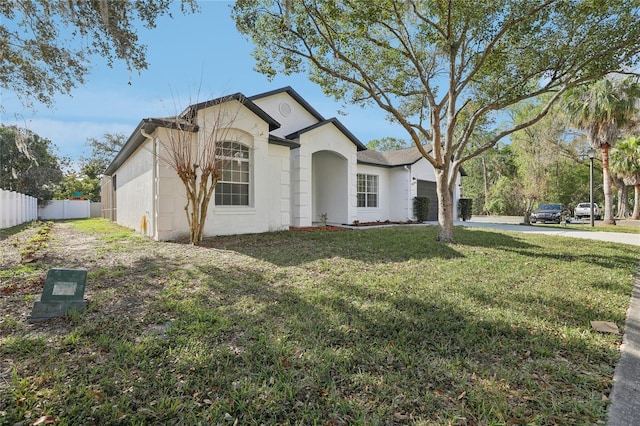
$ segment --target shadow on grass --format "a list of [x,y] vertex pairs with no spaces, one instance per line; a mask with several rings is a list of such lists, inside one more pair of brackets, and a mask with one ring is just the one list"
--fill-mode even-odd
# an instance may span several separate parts
[[[0,359],[11,358],[18,365],[11,391],[0,391],[0,407],[11,424],[22,421],[26,409],[38,416],[44,405],[61,423],[106,424],[122,418],[129,424],[184,424],[196,419],[204,423],[275,424],[301,423],[350,424],[398,424],[402,423],[453,424],[529,423],[534,424],[594,424],[604,419],[605,400],[617,354],[615,343],[595,338],[585,325],[569,313],[578,307],[576,301],[537,294],[534,288],[512,296],[506,286],[491,293],[468,286],[448,287],[435,282],[429,270],[392,285],[373,279],[386,265],[372,271],[352,271],[352,276],[330,269],[320,272],[300,267],[303,263],[338,258],[377,264],[415,260],[462,260],[464,248],[483,247],[534,257],[539,247],[505,234],[457,231],[460,245],[435,244],[435,229],[400,229],[342,233],[286,233],[218,238],[209,247],[235,251],[251,258],[220,261],[221,252],[191,247],[189,261],[165,255],[145,255],[125,266],[95,269],[90,278],[99,298],[83,319],[63,330],[35,329],[47,335],[47,347],[36,341],[36,351],[24,354],[17,343],[0,348]],[[150,324],[169,323],[164,337],[147,333]]]
[[[522,238],[498,231],[493,232],[474,229],[456,229],[456,237],[461,245],[484,247],[512,252],[533,259],[545,259],[568,262],[581,262],[587,264],[594,264],[605,268],[612,269],[638,264],[639,259],[637,255],[621,256],[617,253],[613,255],[607,254],[608,249],[617,245],[599,241],[581,240],[567,240],[553,236],[536,236],[536,238],[553,241],[555,245],[536,245],[526,242]],[[593,247],[597,249],[590,253],[576,254],[575,247],[581,246],[586,247]],[[551,247],[551,249],[541,247]]]
[[[572,412],[569,402],[585,398],[571,383],[577,379],[589,393],[606,392],[606,382],[599,374],[611,374],[610,368],[603,373],[601,363],[610,363],[617,355],[613,345],[608,351],[583,339],[522,321],[482,315],[482,303],[476,312],[460,306],[444,295],[395,293],[383,288],[365,288],[342,281],[304,288],[274,285],[261,274],[237,271],[242,280],[229,280],[224,272],[206,268],[212,296],[183,306],[171,313],[180,319],[170,335],[170,341],[217,347],[208,355],[188,356],[175,362],[178,374],[204,370],[211,373],[226,369],[224,375],[217,374],[213,381],[221,399],[235,402],[221,405],[221,409],[240,419],[258,418],[263,422],[279,422],[302,418],[328,419],[339,413],[346,422],[367,418],[384,422],[392,421],[395,409],[411,413],[414,419],[434,419],[445,409],[471,420],[487,421],[502,418],[532,418],[544,424],[547,414],[538,411],[540,406],[565,405],[553,414],[562,419],[579,419],[588,423],[602,417],[606,403],[600,402],[590,409],[579,405],[578,412]],[[511,405],[488,382],[529,398]],[[190,377],[193,387],[212,386],[206,379]],[[194,321],[204,323],[199,336],[193,336]],[[198,309],[218,311],[214,317],[196,313]],[[555,312],[549,311],[545,318],[551,324],[558,319]],[[484,411],[487,404],[492,406],[491,413]],[[371,400],[376,401],[375,410],[370,407]],[[590,370],[590,363],[596,364],[595,371]],[[467,398],[458,398],[464,392]]]
[[[294,266],[322,259],[340,258],[372,263],[383,263],[430,259],[434,258],[447,260],[463,257],[456,244],[444,244],[436,242],[437,227],[399,227],[370,230],[357,230],[338,232],[311,232],[289,231],[274,233],[228,236],[204,239],[202,247],[234,251],[281,266]],[[510,235],[487,232],[481,235],[457,227],[456,237],[461,245],[480,245],[490,247],[521,248],[530,248],[530,245]]]
[[33,227],[35,222],[26,222],[26,223],[8,228],[0,229],[0,241],[4,240],[13,236],[21,232]]
[[493,231],[481,230],[477,228],[469,228],[458,226],[455,230],[456,239],[458,244],[466,246],[477,247],[483,247],[495,249],[534,249],[539,247],[534,245],[522,238],[517,233],[509,232]]

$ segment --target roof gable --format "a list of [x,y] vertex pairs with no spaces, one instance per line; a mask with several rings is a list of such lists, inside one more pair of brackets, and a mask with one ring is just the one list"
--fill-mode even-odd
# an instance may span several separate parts
[[324,117],[316,110],[290,86],[287,86],[282,88],[266,92],[249,97],[250,101],[258,100],[282,93],[286,93],[290,96],[318,121],[325,121]]
[[[188,106],[182,113],[175,117],[153,118],[146,118],[141,121],[111,163],[104,172],[105,175],[110,175],[116,171],[138,148],[146,139],[142,132],[149,134],[153,133],[158,127],[162,127],[175,129],[179,127],[184,130],[198,132],[199,128],[193,121],[199,110],[231,101],[237,101],[267,123],[270,131],[280,128],[280,124],[268,114],[240,92],[230,95],[224,96]],[[283,141],[273,140],[269,139],[269,142],[282,145]],[[290,144],[285,146],[296,147]]]
[[286,139],[291,140],[299,138],[301,134],[308,132],[320,127],[324,126],[328,124],[332,124],[352,142],[356,146],[358,151],[364,151],[368,149],[336,118],[330,118],[330,119],[321,121],[321,122],[315,124],[299,130],[286,136]]
[[280,123],[273,118],[262,109],[255,104],[252,100],[238,91],[237,93],[194,104],[186,108],[184,112],[179,116],[187,118],[194,115],[198,110],[228,102],[232,100],[236,100],[246,107],[269,125],[269,131],[272,131],[280,127]]

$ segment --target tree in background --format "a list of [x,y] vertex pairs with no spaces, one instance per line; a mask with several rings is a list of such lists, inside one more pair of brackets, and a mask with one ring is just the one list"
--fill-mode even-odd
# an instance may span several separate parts
[[[534,125],[514,133],[511,138],[511,144],[516,156],[516,162],[521,185],[524,216],[524,223],[529,224],[531,213],[538,202],[545,199],[548,192],[548,185],[549,181],[545,178],[549,167],[553,163],[555,156],[548,138],[558,137],[555,130],[548,125],[548,121],[544,119]],[[531,103],[524,103],[513,110],[515,123],[527,120],[530,115],[535,114],[536,106]]]
[[635,78],[627,78],[623,80],[617,80],[605,78],[592,84],[576,87],[570,90],[564,100],[564,106],[572,124],[585,132],[592,148],[601,150],[602,158],[604,198],[604,223],[609,224],[615,224],[609,163],[609,149],[615,145],[621,128],[632,122],[636,102],[640,97],[640,87]]
[[522,185],[516,176],[502,176],[489,188],[486,208],[490,214],[518,216],[523,214],[522,195]]
[[397,150],[410,147],[409,145],[405,140],[392,137],[386,137],[379,139],[373,139],[366,144],[366,148],[380,152],[385,152]]
[[80,168],[80,172],[72,171],[65,173],[62,181],[59,185],[54,194],[54,199],[70,199],[80,192],[83,198],[95,202],[101,202],[101,196],[100,192],[101,188],[100,184],[102,173],[98,173],[97,170],[93,164],[88,164]]
[[[471,3],[458,1],[406,0],[319,1],[315,0],[238,0],[234,5],[233,13],[238,29],[253,39],[257,70],[270,76],[308,71],[311,80],[320,85],[326,94],[356,105],[375,105],[388,113],[389,118],[404,128],[409,138],[435,170],[439,210],[437,240],[455,243],[453,195],[460,167],[466,161],[490,149],[501,139],[540,120],[567,89],[636,63],[640,49],[640,21],[636,3],[618,0],[605,2],[578,1],[478,0]],[[552,93],[548,103],[529,121],[504,127],[482,145],[469,149],[478,125],[495,119],[498,111],[545,93]],[[424,142],[430,142],[431,152],[423,147]]]
[[[474,214],[525,215],[525,204],[526,187],[537,193],[538,201],[560,203],[572,210],[578,203],[589,199],[589,163],[583,154],[588,146],[583,138],[575,134],[564,134],[558,138],[543,136],[553,134],[560,135],[564,126],[564,116],[555,113],[552,117],[547,117],[533,128],[512,137],[512,143],[506,145],[500,144],[466,163],[465,169],[469,175],[463,179],[463,192],[466,197],[474,199]],[[595,185],[596,194],[600,194],[602,189],[601,181],[596,180]],[[532,151],[543,151],[547,157],[538,159]],[[527,142],[539,141],[531,147]],[[601,204],[597,197],[596,202]]]
[[[573,181],[561,175],[574,168],[579,164],[576,152],[575,138],[571,138],[566,132],[567,124],[566,119],[558,111],[554,111],[542,120],[531,126],[514,133],[511,138],[511,145],[515,155],[515,162],[517,166],[518,180],[522,188],[524,223],[530,223],[530,216],[537,204],[553,202],[562,204],[570,208],[577,202],[568,198],[564,195],[573,192],[576,188],[567,191],[567,185],[576,185]],[[513,121],[517,123],[528,120],[530,116],[538,114],[538,110],[547,102],[542,98],[541,102],[529,102],[523,103],[511,109]]]
[[[164,15],[170,15],[170,0],[111,1],[107,0],[79,1],[10,0],[0,2],[0,49],[3,53],[0,68],[0,88],[16,93],[23,103],[30,106],[36,100],[50,106],[56,93],[68,94],[79,84],[83,84],[90,71],[91,56],[98,55],[106,59],[108,65],[112,66],[116,60],[124,61],[129,71],[140,71],[147,68],[146,47],[139,43],[137,32],[140,25],[149,28],[155,28],[157,19]],[[197,11],[196,0],[181,0],[182,13]]]
[[[516,167],[514,161],[514,155],[510,145],[498,143],[495,147],[468,161],[464,166],[468,176],[462,180],[464,197],[473,199],[474,214],[520,214],[514,212],[512,206],[515,206],[510,196],[512,192],[510,188],[516,177]],[[499,183],[500,187],[508,190],[504,192],[492,189]]]
[[91,149],[90,155],[81,157],[79,161],[79,171],[75,168],[68,167],[69,171],[65,172],[63,181],[56,190],[54,196],[55,199],[70,199],[76,193],[81,193],[84,198],[93,202],[97,202],[101,201],[101,177],[108,166],[113,160],[126,141],[126,136],[116,133],[105,133],[101,139],[93,138],[88,138],[85,145]]
[[[611,150],[610,157],[610,165],[612,174],[619,176],[623,181],[623,185],[630,185],[634,186],[634,207],[631,219],[636,220],[640,220],[640,138],[636,137],[630,137],[617,143],[616,147]],[[620,207],[617,214],[621,218],[626,218],[626,212],[621,212]],[[626,196],[622,195],[619,198],[619,205],[621,201],[626,204]]]
[[[576,205],[580,203],[589,201],[589,160],[576,151],[576,155],[569,157],[564,156],[558,157],[556,162],[552,166],[547,177],[554,183],[549,185],[549,189],[547,201],[560,203],[572,212]],[[603,197],[602,195],[602,184],[596,177],[594,184],[594,202],[601,206]],[[597,167],[594,163],[594,173],[597,173]]]
[[39,203],[43,204],[52,199],[56,188],[63,180],[62,164],[64,160],[59,158],[55,152],[55,146],[49,141],[26,129],[20,129],[14,126],[0,126],[0,187],[7,190],[20,192],[37,198]]
[[93,138],[88,138],[85,146],[89,147],[91,151],[90,155],[87,157],[81,157],[82,168],[89,167],[91,173],[95,173],[99,177],[114,159],[126,142],[127,138],[125,135],[118,133],[110,133],[108,132],[103,135],[101,139]]

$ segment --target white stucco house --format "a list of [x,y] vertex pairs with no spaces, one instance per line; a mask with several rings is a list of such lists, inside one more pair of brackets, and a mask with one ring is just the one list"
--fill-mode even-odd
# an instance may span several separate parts
[[[204,236],[267,232],[314,225],[324,214],[330,224],[347,224],[376,221],[406,221],[414,219],[413,204],[415,196],[430,197],[430,219],[437,219],[434,170],[415,147],[382,153],[369,150],[336,118],[326,119],[289,86],[284,88],[248,97],[240,93],[189,106],[179,117],[143,119],[105,172],[102,190],[103,216],[157,240],[173,240],[190,234],[184,209],[186,199],[184,187],[174,171],[162,161],[163,142],[179,121],[190,126],[195,139],[207,137],[203,131],[207,118],[217,114],[220,108],[233,108],[237,113],[222,143],[232,161],[227,162],[210,203]],[[456,185],[454,207],[459,197],[460,185]]]

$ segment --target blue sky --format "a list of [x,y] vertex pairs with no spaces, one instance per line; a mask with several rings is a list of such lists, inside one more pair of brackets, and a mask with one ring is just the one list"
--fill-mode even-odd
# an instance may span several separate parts
[[[172,19],[167,17],[160,19],[155,30],[140,29],[139,33],[140,41],[148,46],[149,68],[140,74],[130,73],[122,63],[117,63],[110,69],[101,58],[94,58],[92,71],[85,85],[76,88],[70,96],[58,96],[52,109],[38,104],[35,112],[20,105],[12,93],[1,93],[4,112],[0,120],[3,124],[14,124],[25,127],[50,140],[59,148],[59,154],[75,159],[84,154],[89,154],[84,142],[91,137],[99,138],[106,132],[124,134],[128,137],[142,118],[174,115],[189,104],[236,92],[249,96],[285,86],[291,86],[327,119],[336,116],[363,144],[372,139],[390,136],[407,139],[401,128],[388,122],[382,112],[374,108],[366,109],[351,105],[343,105],[324,95],[319,87],[309,81],[306,75],[278,76],[270,83],[265,76],[254,71],[254,60],[251,55],[252,43],[239,34],[230,15],[231,1],[200,1],[201,10],[198,14],[184,15],[177,11]],[[338,110],[347,114],[339,116]]]

